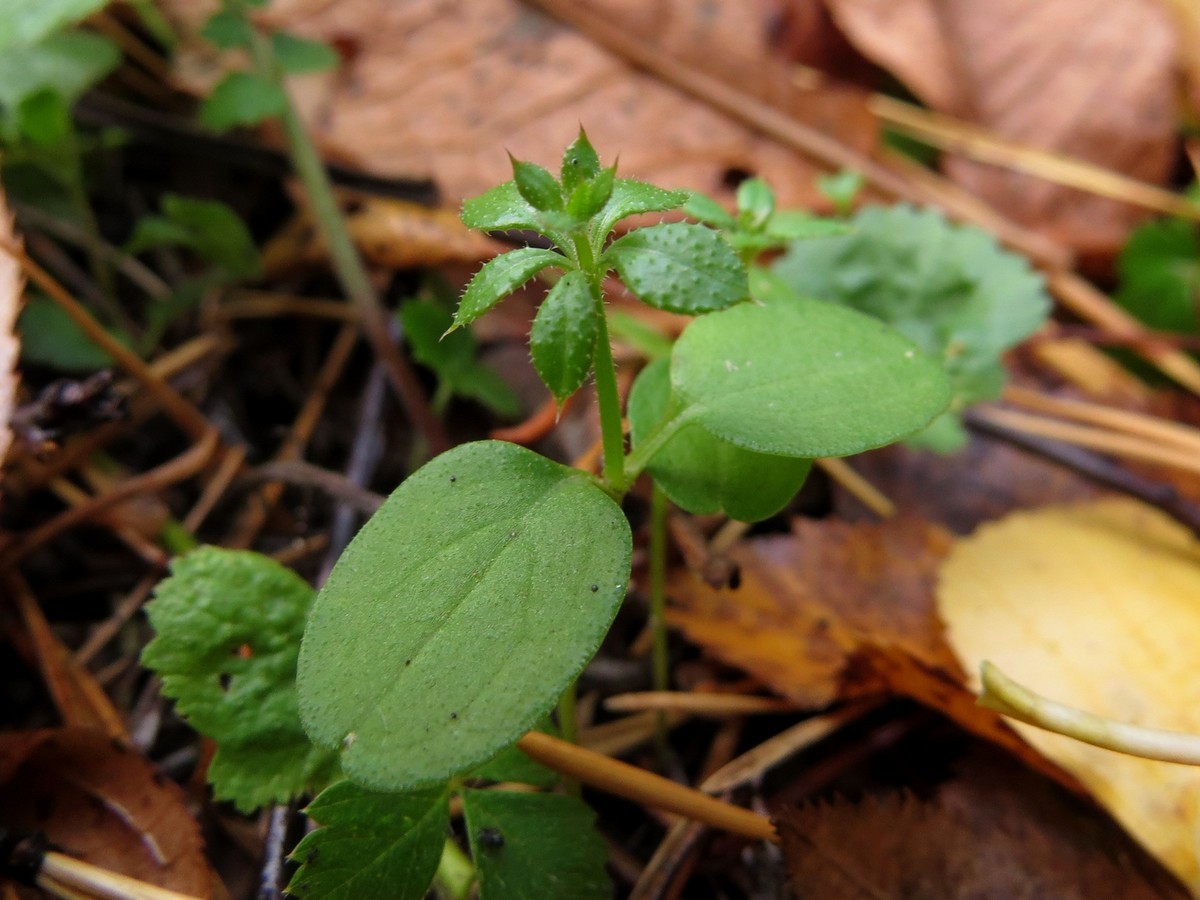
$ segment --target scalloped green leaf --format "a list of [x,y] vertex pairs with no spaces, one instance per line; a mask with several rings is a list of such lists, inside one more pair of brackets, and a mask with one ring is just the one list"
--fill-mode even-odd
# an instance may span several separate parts
[[669,223],[635,230],[615,241],[604,256],[617,271],[628,288],[644,302],[659,309],[688,314],[704,313],[726,308],[747,298],[748,289],[746,272],[734,251],[717,233],[703,225],[687,223]]
[[457,328],[470,323],[524,284],[544,268],[554,265],[561,266],[567,262],[560,253],[546,249],[527,247],[510,251],[488,261],[474,276],[464,292],[455,315],[453,327]]
[[572,796],[498,791],[466,790],[463,794],[463,807],[472,856],[479,874],[479,900],[513,900],[517,898],[546,898],[569,897],[573,900],[608,900],[614,890],[605,869],[608,850],[593,825],[594,813],[582,800]]
[[[667,441],[648,463],[647,470],[674,504],[693,514],[713,514],[723,510],[732,518],[748,522],[760,521],[773,515],[785,506],[803,484],[811,465],[810,459],[763,454],[744,449],[714,436],[696,424],[685,426]],[[644,368],[629,394],[628,411],[634,447],[638,446],[667,413],[670,400],[669,360],[661,359]]]
[[300,721],[295,684],[299,643],[314,590],[297,575],[264,555],[205,546],[173,561],[170,577],[161,582],[146,612],[158,636],[143,650],[142,663],[160,673],[164,693],[197,730],[216,740],[219,748],[208,773],[218,799],[231,799],[245,812],[270,802],[284,802],[314,787],[323,786],[336,772],[336,755],[311,745]]
[[334,900],[386,897],[396,900],[420,900],[425,896],[439,864],[449,824],[448,789],[444,786],[437,789],[402,793],[374,792],[346,780],[326,788],[304,811],[320,827],[304,837],[289,856],[301,864],[287,888],[289,895]]
[[298,684],[301,713],[310,737],[321,746],[342,748],[341,763],[350,777],[377,790],[400,790],[428,785],[486,761],[545,716],[598,647],[625,592],[630,570],[631,534],[622,510],[587,476],[512,444],[486,441],[462,445],[437,457],[408,478],[370,519],[340,558],[313,606],[300,653]]
[[539,309],[530,331],[530,345],[533,362],[538,374],[560,403],[576,391],[583,383],[591,369],[598,330],[599,311],[585,275],[578,270],[565,274],[550,290]]
[[600,239],[607,235],[620,220],[632,215],[653,212],[664,212],[681,207],[692,196],[686,191],[664,189],[632,179],[616,179],[608,201],[598,214],[591,228],[592,239]]
[[694,320],[676,343],[671,362],[672,388],[690,408],[684,413],[709,432],[743,448],[771,454],[802,457],[842,456],[881,446],[920,430],[945,409],[950,399],[950,385],[940,364],[924,355],[916,345],[886,324],[857,312],[824,302],[796,300],[794,304],[761,306],[744,304]]

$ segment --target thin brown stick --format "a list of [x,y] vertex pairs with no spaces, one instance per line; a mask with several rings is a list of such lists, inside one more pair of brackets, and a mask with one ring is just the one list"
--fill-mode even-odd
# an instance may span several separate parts
[[605,708],[610,711],[631,713],[648,710],[675,710],[702,717],[721,718],[754,714],[775,714],[795,711],[800,708],[793,702],[776,698],[739,694],[662,691],[642,691],[614,695],[605,700]]
[[226,319],[247,318],[271,318],[281,316],[299,316],[329,319],[346,322],[358,321],[354,308],[343,301],[303,297],[262,291],[242,290],[236,292],[230,300],[222,304],[217,314]]
[[844,458],[819,458],[813,463],[820,468],[836,483],[857,499],[865,506],[881,518],[890,518],[896,514],[896,506],[886,495],[855,470]]
[[562,774],[586,784],[653,807],[675,813],[734,833],[772,842],[778,841],[774,826],[768,818],[748,810],[717,800],[706,794],[633,766],[538,732],[529,732],[518,741],[518,746],[534,760]]

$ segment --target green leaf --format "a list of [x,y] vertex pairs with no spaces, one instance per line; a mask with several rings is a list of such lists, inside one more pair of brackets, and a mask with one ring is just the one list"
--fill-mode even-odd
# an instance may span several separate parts
[[[469,773],[467,779],[526,784],[547,788],[554,786],[559,780],[559,774],[534,761],[515,744],[504,749],[490,760]],[[537,725],[536,730],[548,734],[558,736],[558,731],[548,718]]]
[[417,362],[433,370],[450,394],[474,399],[501,416],[514,417],[521,411],[518,397],[497,372],[479,361],[477,344],[470,330],[463,328],[446,333],[453,326],[453,314],[439,303],[429,300],[410,300],[404,304],[400,312],[405,338]]
[[[807,459],[763,454],[741,448],[710,434],[698,425],[684,425],[650,460],[648,471],[673,503],[692,514],[713,514],[723,510],[732,518],[748,522],[760,521],[773,515],[785,506],[803,484],[812,462]],[[639,446],[668,412],[670,400],[669,360],[661,359],[646,367],[638,376],[629,397],[628,410],[634,448]]]
[[315,786],[322,786],[334,775],[337,757],[310,744],[301,725],[295,689],[296,663],[305,616],[314,594],[310,586],[293,573],[261,554],[204,547],[174,560],[170,577],[161,582],[146,612],[158,636],[143,650],[142,663],[162,676],[164,694],[175,700],[177,709],[199,731],[216,740],[219,748],[208,773],[218,799],[232,799],[243,812],[271,802],[284,802]]
[[829,303],[797,300],[794,304],[763,306],[744,304],[694,320],[676,343],[671,365],[672,389],[688,407],[686,415],[711,433],[741,447],[765,453],[802,457],[842,456],[877,447],[918,431],[946,407],[951,395],[942,366],[925,356],[912,342],[878,320]]
[[583,383],[591,369],[598,329],[599,312],[585,275],[579,271],[572,271],[565,274],[552,288],[541,305],[531,328],[530,344],[533,363],[542,380],[560,403],[576,391]]
[[767,223],[765,234],[777,245],[793,241],[837,236],[851,233],[852,228],[845,223],[837,220],[813,216],[803,212],[787,210],[776,212]]
[[0,57],[5,56],[15,48],[29,47],[65,27],[83,19],[104,7],[109,0],[5,0],[0,5]]
[[301,649],[298,681],[302,712],[310,737],[321,746],[342,747],[342,765],[352,778],[374,789],[397,790],[426,785],[478,765],[514,741],[547,713],[598,647],[627,589],[632,538],[622,510],[588,477],[513,444],[481,442],[458,446],[427,463],[394,492],[344,552],[314,604]]
[[57,92],[68,106],[72,106],[79,97],[115,69],[121,61],[121,54],[115,44],[106,38],[89,32],[68,31],[51,35],[35,45],[12,47],[0,53],[0,106],[15,111],[25,98],[43,91]]
[[520,195],[530,206],[539,211],[561,211],[564,207],[562,189],[551,173],[544,168],[531,162],[514,159],[510,153],[510,159],[514,174],[514,182]]
[[227,10],[220,10],[210,17],[200,31],[201,37],[221,50],[230,50],[240,48],[249,48],[253,42],[253,31],[251,25],[243,15]]
[[944,366],[953,386],[952,411],[997,395],[1005,380],[1000,355],[1040,327],[1051,306],[1040,277],[1021,256],[1002,250],[990,235],[974,227],[950,224],[940,213],[903,206],[866,208],[851,218],[852,233],[819,241],[795,243],[772,269],[797,295],[834,302],[889,323]]
[[203,124],[216,131],[225,131],[238,126],[250,126],[280,115],[286,110],[287,98],[283,88],[268,78],[250,72],[234,71],[226,75],[216,86],[200,108],[198,115]]
[[[94,344],[56,302],[39,293],[32,293],[18,320],[18,331],[21,337],[21,358],[23,363],[43,365],[66,372],[91,372],[111,366],[113,362],[109,355]],[[128,345],[128,336],[116,334],[119,340]]]
[[335,50],[324,42],[302,38],[286,32],[276,32],[271,35],[272,48],[277,64],[287,74],[305,74],[329,70],[338,66],[340,58]]
[[598,155],[588,139],[584,130],[580,128],[578,137],[564,152],[560,171],[562,187],[565,194],[570,195],[581,185],[596,178],[602,172]]
[[71,126],[70,110],[64,99],[55,89],[45,89],[26,96],[20,103],[17,113],[18,131],[32,142],[42,147],[50,147],[60,143],[70,134]]
[[691,194],[683,207],[683,211],[690,217],[720,229],[733,229],[736,225],[736,219],[726,211],[724,207],[713,199],[703,194],[697,192]]
[[286,890],[291,896],[321,898],[325,900],[357,900],[361,898],[393,898],[397,900],[420,900],[424,898],[438,866],[449,825],[448,791],[445,786],[429,790],[400,793],[374,792],[346,780],[330,786],[311,802],[304,812],[321,827],[305,836],[289,856],[301,864]]
[[465,290],[454,318],[454,328],[462,327],[472,322],[548,266],[563,266],[568,261],[559,253],[546,249],[527,247],[507,252],[487,262],[475,275]]
[[686,223],[671,223],[639,229],[623,236],[612,244],[604,256],[617,270],[626,286],[643,301],[654,307],[679,313],[696,314],[722,309],[746,299],[748,295],[747,275],[736,254],[718,234],[705,226]]
[[836,173],[819,175],[816,180],[816,186],[819,192],[831,201],[840,216],[848,216],[864,184],[864,178],[859,172],[848,170],[843,170]]
[[463,794],[463,808],[473,858],[479,874],[480,900],[512,900],[516,898],[551,898],[568,896],[574,900],[608,900],[614,891],[605,869],[608,851],[593,826],[594,814],[579,798],[556,794],[540,794],[499,791],[466,790]]
[[461,218],[466,227],[486,231],[525,230],[540,231],[541,225],[537,210],[523,198],[514,181],[508,181],[489,190],[480,196],[468,199],[464,203]]
[[1197,305],[1200,300],[1200,241],[1197,236],[1195,223],[1179,220],[1163,220],[1142,225],[1134,231],[1121,253],[1117,265],[1121,285],[1114,298],[1142,322],[1155,329],[1180,333],[1195,333],[1198,327]]
[[578,185],[570,195],[566,208],[568,215],[580,221],[585,221],[601,210],[611,197],[615,182],[615,166],[604,169],[593,178]]
[[751,229],[762,229],[775,212],[775,196],[768,184],[760,178],[750,178],[741,182],[737,190],[736,199],[739,212],[739,220],[742,225]]
[[686,191],[670,191],[632,179],[616,179],[608,201],[598,214],[591,228],[593,240],[603,239],[620,220],[632,215],[673,210],[683,205],[691,195]]
[[204,200],[166,193],[161,200],[162,216],[147,216],[138,220],[133,234],[125,246],[128,253],[137,254],[154,247],[168,245],[188,247],[203,259],[218,266],[235,281],[256,277],[261,271],[259,254],[247,227],[237,213],[221,202]]

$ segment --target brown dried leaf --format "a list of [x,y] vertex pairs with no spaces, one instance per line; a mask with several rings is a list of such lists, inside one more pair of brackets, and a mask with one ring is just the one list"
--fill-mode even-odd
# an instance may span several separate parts
[[961,775],[943,784],[928,801],[907,793],[869,796],[857,804],[843,799],[809,804],[783,812],[779,827],[795,897],[828,900],[860,900],[864,898],[1080,898],[1186,898],[1186,892],[1151,861],[1109,820],[1063,790],[997,754],[981,754],[973,758]]
[[[1073,156],[1155,184],[1165,184],[1174,158],[1175,128],[1176,36],[1164,5],[1146,0],[995,0],[987,3],[942,3],[935,0],[826,0],[835,20],[859,51],[893,73],[931,107],[986,127],[1005,138],[1034,147]],[[1130,207],[998,168],[955,158],[946,162],[949,176],[1014,220],[1084,251],[1110,252],[1121,244],[1128,230],[1144,213]]]
[[7,828],[43,831],[52,842],[79,859],[164,888],[199,897],[211,897],[212,874],[204,856],[199,826],[187,809],[183,792],[174,784],[164,779],[146,759],[97,731],[77,727],[0,735],[0,807]]

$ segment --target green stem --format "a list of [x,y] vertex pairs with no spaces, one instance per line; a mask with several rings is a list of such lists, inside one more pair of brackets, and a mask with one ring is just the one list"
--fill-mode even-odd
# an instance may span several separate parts
[[691,421],[692,417],[690,413],[696,407],[690,407],[685,412],[669,415],[658,423],[655,427],[633,450],[625,459],[622,478],[619,483],[624,491],[636,479],[656,453],[685,425]]
[[599,321],[594,364],[596,391],[600,417],[604,458],[603,465],[604,480],[620,495],[624,495],[629,483],[625,479],[625,446],[621,414],[621,408],[615,368],[608,332],[602,293],[598,284],[593,284],[593,292],[597,304]]
[[[668,691],[670,686],[670,674],[667,631],[665,621],[665,580],[667,541],[667,498],[656,481],[652,488],[649,550],[650,626],[652,631],[653,687],[655,691]],[[656,730],[656,744],[660,757],[665,760],[667,749],[667,722],[665,712],[659,712]]]
[[[577,682],[574,679],[560,697],[557,711],[559,728],[563,740],[572,744],[578,744],[577,711]],[[564,775],[562,779],[563,788],[568,793],[578,796],[581,792],[581,786],[577,780]]]

